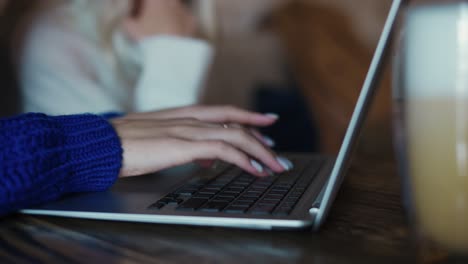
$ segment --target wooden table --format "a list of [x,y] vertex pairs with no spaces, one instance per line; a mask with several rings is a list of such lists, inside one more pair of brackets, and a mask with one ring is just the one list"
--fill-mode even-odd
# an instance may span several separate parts
[[15,215],[0,220],[0,263],[32,262],[55,263],[97,262],[106,263],[290,263],[414,263],[416,255],[401,203],[400,184],[393,161],[363,158],[354,161],[335,203],[330,216],[320,232],[316,233],[308,231],[258,231],[215,228],[129,223]]

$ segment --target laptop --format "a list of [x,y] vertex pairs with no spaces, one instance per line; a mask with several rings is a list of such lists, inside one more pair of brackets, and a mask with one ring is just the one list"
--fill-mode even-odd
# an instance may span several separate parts
[[383,62],[389,49],[390,38],[399,12],[403,4],[403,0],[393,0],[391,7],[353,113],[337,156],[333,157],[316,154],[285,154],[293,161],[295,168],[289,172],[264,178],[254,177],[231,165],[221,164],[211,169],[179,169],[145,176],[121,179],[109,190],[105,192],[72,195],[39,207],[22,210],[25,214],[121,221],[143,222],[148,223],[211,226],[258,229],[295,229],[310,228],[317,231],[324,222],[342,182],[361,128],[378,83],[378,79],[382,74]]

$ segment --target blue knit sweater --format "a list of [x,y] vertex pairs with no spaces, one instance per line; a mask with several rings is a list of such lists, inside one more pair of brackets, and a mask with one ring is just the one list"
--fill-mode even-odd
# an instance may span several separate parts
[[122,164],[122,148],[118,137],[114,129],[104,117],[93,115],[83,115],[61,116],[52,117],[41,114],[26,114],[11,118],[0,120],[0,215],[56,199],[67,193],[101,191],[111,186],[116,180]]

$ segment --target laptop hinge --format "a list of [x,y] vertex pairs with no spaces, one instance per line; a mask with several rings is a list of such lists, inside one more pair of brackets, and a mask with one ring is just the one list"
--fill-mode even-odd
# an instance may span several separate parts
[[[319,194],[313,203],[311,208],[309,209],[309,213],[312,214],[316,214],[320,208],[326,188],[322,188],[321,192]],[[326,186],[325,184],[324,186]]]

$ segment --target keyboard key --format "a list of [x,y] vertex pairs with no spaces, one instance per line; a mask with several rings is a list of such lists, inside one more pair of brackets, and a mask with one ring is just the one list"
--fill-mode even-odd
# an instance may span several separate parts
[[167,204],[169,205],[177,205],[181,204],[184,200],[182,199],[174,199]]
[[219,187],[204,187],[200,189],[200,192],[217,192],[221,190],[223,188]]
[[224,212],[229,213],[245,213],[247,211],[248,207],[232,206],[227,207],[224,211]]
[[251,209],[251,213],[254,214],[268,214],[273,210],[275,206],[271,205],[256,205],[255,207]]
[[256,191],[248,190],[246,194],[249,195],[253,195],[258,197],[262,195],[264,193],[260,191]]
[[281,201],[281,198],[275,197],[270,197],[266,196],[262,198],[262,201]]
[[244,194],[239,198],[246,199],[255,199],[255,200],[259,198],[261,195],[255,194]]
[[170,198],[163,198],[161,199],[157,202],[164,204],[165,205],[172,201],[174,199]]
[[268,194],[264,197],[267,199],[271,199],[269,200],[274,199],[281,199],[285,196],[284,195],[276,194]]
[[175,199],[179,197],[179,195],[174,193],[172,193],[167,195],[163,198]]
[[276,216],[286,216],[290,214],[292,210],[291,208],[285,208],[281,207],[274,210],[272,214]]
[[155,203],[149,206],[151,207],[148,208],[153,209],[159,209],[163,208],[166,204],[158,202]]
[[281,195],[283,196],[289,191],[285,190],[272,190],[268,192],[268,194],[273,195]]
[[216,194],[217,193],[219,192],[216,191],[206,190],[202,190],[200,191],[196,194],[205,195],[212,195],[212,196]]
[[241,191],[245,190],[246,187],[244,186],[238,186],[231,184],[229,184],[226,189],[227,190],[237,191]]
[[173,196],[167,196],[157,201],[157,203],[165,205],[177,205],[183,202],[183,199],[171,198],[169,198]]
[[234,198],[238,196],[239,195],[231,193],[227,192],[228,193],[224,192],[221,192],[223,193],[219,193],[216,197],[227,197]]
[[225,208],[229,203],[230,202],[218,201],[211,201],[209,202],[203,206],[200,210],[204,212],[218,212]]
[[210,187],[208,186],[204,188],[200,191],[207,191],[218,192],[223,188],[221,187],[216,187],[212,186]]
[[286,177],[282,177],[277,181],[275,182],[278,184],[291,184],[295,183],[298,177],[290,177],[284,176]]
[[290,189],[291,188],[287,188],[282,186],[273,186],[271,190],[278,191],[289,191]]
[[230,197],[216,196],[218,197],[214,197],[211,201],[219,201],[230,202],[234,200],[236,198],[234,197]]
[[255,202],[256,201],[246,202],[237,201],[233,203],[232,206],[246,207],[247,208],[254,204]]
[[248,205],[244,204],[239,204],[235,203],[230,206],[240,207],[248,209],[253,205],[253,203]]
[[232,186],[240,186],[244,187],[249,185],[251,184],[250,182],[242,181],[234,181],[232,184]]
[[236,203],[251,204],[252,204],[257,200],[255,199],[239,198],[239,199],[234,202]]
[[217,195],[221,196],[234,197],[236,197],[240,194],[236,192],[227,191],[223,191]]
[[193,211],[197,209],[207,202],[207,200],[205,199],[195,198],[191,198],[176,208],[178,210],[182,210]]
[[208,200],[214,196],[214,194],[200,194],[198,193],[194,195],[193,198],[197,198],[204,199]]
[[254,186],[269,186],[275,182],[275,180],[273,179],[263,180],[265,179],[259,179],[254,182]]
[[263,193],[264,192],[269,188],[265,187],[252,187],[254,188],[250,188],[248,192],[253,192],[251,191],[255,192],[259,192]]
[[236,196],[240,194],[242,192],[234,191],[225,190],[221,192],[220,195],[229,195]]
[[280,200],[260,200],[259,203],[259,205],[275,205],[279,204]]
[[275,184],[274,183],[273,188],[277,187],[286,188],[284,189],[290,190],[292,188],[293,184],[288,184],[284,183],[282,184]]
[[182,189],[175,192],[177,194],[181,195],[190,196],[194,194],[199,190],[197,189],[190,188],[188,189]]

